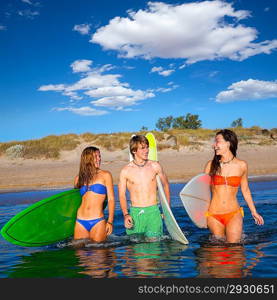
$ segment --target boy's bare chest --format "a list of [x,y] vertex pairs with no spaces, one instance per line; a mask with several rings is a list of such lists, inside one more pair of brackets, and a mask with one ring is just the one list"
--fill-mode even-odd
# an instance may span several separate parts
[[153,168],[147,167],[143,167],[141,168],[131,168],[129,171],[128,177],[128,181],[131,183],[150,183],[156,180],[156,172]]

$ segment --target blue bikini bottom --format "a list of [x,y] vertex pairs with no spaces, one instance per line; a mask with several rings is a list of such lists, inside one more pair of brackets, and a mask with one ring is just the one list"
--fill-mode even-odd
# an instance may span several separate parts
[[88,231],[89,231],[99,222],[105,219],[106,218],[102,217],[100,218],[88,220],[78,219],[78,217],[76,221],[80,224]]

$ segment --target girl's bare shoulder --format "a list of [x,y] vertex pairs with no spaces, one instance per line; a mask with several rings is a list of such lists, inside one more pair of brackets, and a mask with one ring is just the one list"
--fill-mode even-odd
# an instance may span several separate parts
[[235,162],[240,169],[244,174],[247,173],[248,165],[246,161],[244,160],[242,160],[238,158],[236,158]]
[[240,159],[236,157],[236,163],[240,165],[240,167],[244,168],[247,167],[247,162],[244,160]]
[[106,177],[111,177],[112,176],[111,172],[107,170],[101,170],[103,169],[99,170],[99,173],[97,173],[101,176]]

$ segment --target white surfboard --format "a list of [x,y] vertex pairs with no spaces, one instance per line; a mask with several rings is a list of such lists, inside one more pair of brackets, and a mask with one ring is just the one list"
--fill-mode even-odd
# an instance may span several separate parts
[[[184,234],[180,228],[173,214],[166,198],[162,183],[158,175],[156,176],[157,182],[157,184],[159,199],[162,208],[164,219],[164,220],[167,230],[172,238],[174,240],[178,241],[183,244],[187,244],[189,243]],[[156,141],[154,135],[151,133],[147,133],[146,136],[149,142],[149,152],[148,156],[149,160],[151,160],[158,161],[158,157]]]
[[162,207],[163,214],[164,220],[167,230],[172,238],[174,240],[178,241],[183,244],[187,244],[189,243],[184,234],[180,228],[172,212],[165,195],[162,183],[158,175],[156,177],[157,181],[158,191],[160,203]]
[[183,188],[180,193],[180,197],[183,204],[190,218],[197,227],[202,228],[207,228],[207,219],[205,215],[209,207],[211,198],[211,187],[210,189],[211,177],[207,174],[201,173],[190,180]]
[[[129,149],[129,161],[131,162],[133,160],[133,156],[130,151],[130,146]],[[134,134],[131,136],[131,138],[136,135]]]

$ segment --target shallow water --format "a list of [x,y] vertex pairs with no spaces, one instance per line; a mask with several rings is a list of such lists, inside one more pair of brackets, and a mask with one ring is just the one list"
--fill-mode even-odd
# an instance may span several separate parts
[[[198,228],[192,223],[187,215],[179,198],[179,193],[185,184],[171,184],[172,197],[171,201],[172,209],[176,219],[189,241],[189,245],[183,245],[170,239],[165,228],[165,234],[161,241],[149,243],[137,240],[130,241],[125,234],[122,216],[117,198],[114,231],[105,244],[95,244],[86,240],[77,243],[69,239],[50,246],[28,248],[10,244],[0,236],[0,278],[23,278],[27,277],[38,278],[69,278],[86,277],[101,278],[105,277],[112,278],[132,277],[141,278],[190,278],[194,277],[217,278],[238,278],[257,277],[272,278],[277,276],[277,232],[276,221],[277,199],[277,181],[263,181],[259,182],[250,182],[250,188],[258,211],[265,218],[265,226],[256,226],[248,209],[239,192],[238,200],[245,209],[244,228],[244,240],[242,245],[229,245],[212,242],[208,230]],[[0,194],[0,228],[13,216],[33,203],[63,190],[51,190],[49,191],[40,191]],[[115,185],[115,191],[117,196],[117,189]]]

